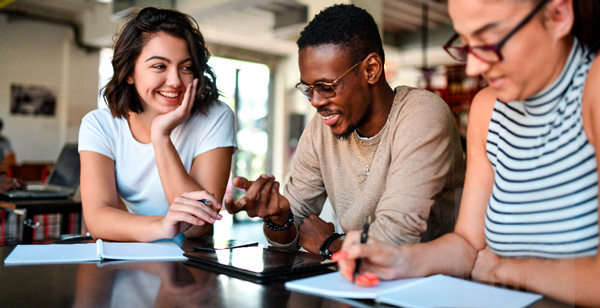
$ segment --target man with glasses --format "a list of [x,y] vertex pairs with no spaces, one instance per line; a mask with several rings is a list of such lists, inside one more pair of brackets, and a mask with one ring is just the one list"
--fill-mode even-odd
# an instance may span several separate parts
[[247,192],[245,197],[235,202],[229,196],[225,201],[226,208],[232,213],[244,210],[252,217],[262,217],[264,221],[264,232],[270,243],[275,246],[294,247],[298,244],[309,251],[328,255],[340,249],[342,235],[334,233],[333,225],[318,218],[325,201],[329,198],[343,231],[361,230],[366,217],[372,215],[375,219],[369,230],[369,237],[397,245],[431,240],[453,230],[464,174],[463,154],[456,125],[448,107],[440,98],[427,91],[403,86],[392,89],[385,79],[384,68],[385,57],[378,28],[372,17],[364,10],[352,5],[335,5],[322,11],[306,26],[298,40],[301,81],[295,86],[317,110],[317,114],[308,125],[299,142],[291,175],[281,195],[278,182],[271,176],[263,175],[253,182],[237,177],[233,183]]

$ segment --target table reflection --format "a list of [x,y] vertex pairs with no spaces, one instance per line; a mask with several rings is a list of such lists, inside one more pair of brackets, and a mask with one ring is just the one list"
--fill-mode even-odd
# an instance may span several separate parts
[[222,307],[222,285],[216,273],[192,270],[178,262],[134,262],[116,263],[92,264],[82,264],[78,266],[77,273],[74,307]]

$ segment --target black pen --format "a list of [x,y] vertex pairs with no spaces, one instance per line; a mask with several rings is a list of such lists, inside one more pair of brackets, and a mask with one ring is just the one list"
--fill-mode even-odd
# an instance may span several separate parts
[[[368,233],[369,227],[371,223],[372,218],[369,214],[365,219],[365,221],[363,227],[363,231],[361,235],[361,239],[359,243],[364,244],[367,242],[368,237]],[[355,271],[353,277],[353,282],[355,282],[358,275],[360,271],[361,262],[360,258],[356,260],[356,266]]]

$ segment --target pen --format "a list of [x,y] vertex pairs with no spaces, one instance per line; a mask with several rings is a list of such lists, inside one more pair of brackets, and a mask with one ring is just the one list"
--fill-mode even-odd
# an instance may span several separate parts
[[[363,231],[361,235],[361,239],[360,243],[364,245],[367,241],[368,237],[368,233],[369,227],[371,223],[372,218],[370,214],[365,219],[365,221],[363,227]],[[355,271],[353,277],[353,282],[355,282],[358,275],[360,271],[361,262],[360,258],[356,260],[356,266]]]
[[212,203],[209,201],[205,199],[200,199],[202,200],[197,200],[200,202],[208,206],[212,206]]

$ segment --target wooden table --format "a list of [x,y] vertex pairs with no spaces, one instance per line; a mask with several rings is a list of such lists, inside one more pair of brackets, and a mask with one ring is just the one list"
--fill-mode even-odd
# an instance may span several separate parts
[[16,214],[24,216],[22,238],[23,244],[31,244],[33,240],[33,230],[36,226],[37,222],[33,221],[34,215],[43,214],[52,214],[56,213],[62,215],[61,234],[68,234],[69,220],[68,218],[70,213],[82,213],[82,207],[81,200],[72,198],[49,198],[47,199],[29,199],[25,200],[9,199],[0,199],[0,208]]
[[[343,308],[356,307],[337,300],[324,298],[286,290],[283,282],[275,282],[268,284],[257,284],[205,270],[184,265],[182,261],[144,262],[128,262],[68,264],[18,266],[5,267],[3,261],[13,247],[0,247],[0,306],[5,307],[221,307],[244,308],[276,308],[283,307],[300,308],[311,307]],[[571,306],[545,298],[530,306],[532,308],[566,308]],[[184,242],[183,251],[192,251],[192,245],[200,244],[198,240],[189,239]],[[368,307],[374,306],[372,301]],[[390,307],[384,305],[376,307]]]

